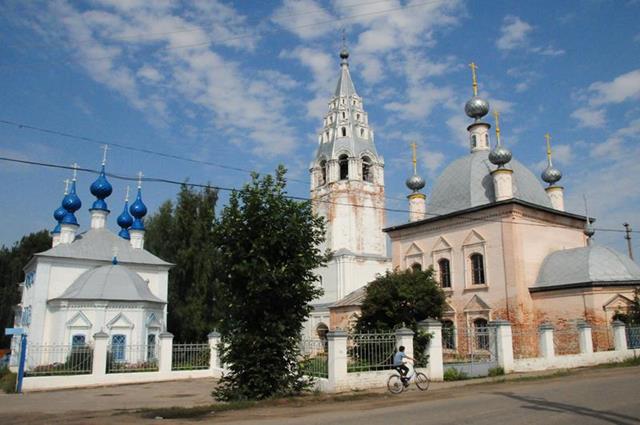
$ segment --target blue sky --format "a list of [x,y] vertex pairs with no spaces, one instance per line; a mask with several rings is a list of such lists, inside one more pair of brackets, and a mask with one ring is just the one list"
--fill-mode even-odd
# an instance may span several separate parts
[[[376,135],[376,145],[386,162],[387,207],[406,209],[404,180],[411,171],[409,142],[418,141],[419,168],[427,181],[427,195],[440,171],[452,160],[467,153],[465,103],[471,94],[470,61],[479,64],[479,93],[501,112],[502,137],[516,158],[539,174],[544,163],[544,133],[552,133],[555,163],[562,170],[567,210],[584,213],[582,194],[586,194],[598,227],[620,229],[626,220],[640,231],[640,106],[640,2],[636,0],[601,0],[524,2],[476,0],[353,0],[333,1],[295,0],[251,2],[203,1],[196,2],[125,0],[27,2],[7,1],[0,3],[0,119],[234,167],[269,172],[280,162],[290,170],[290,194],[308,196],[308,167],[316,147],[316,134],[338,77],[342,27],[346,29],[352,75]],[[61,199],[66,171],[2,163],[0,167],[2,209],[0,243],[10,244],[28,232],[55,226],[51,215]],[[102,154],[99,145],[0,123],[0,155],[98,169]],[[141,169],[146,176],[239,188],[248,178],[248,173],[112,148],[108,154],[107,171],[133,176]],[[152,212],[164,200],[175,197],[177,186],[146,182],[143,197]],[[83,208],[77,215],[83,229],[88,225],[89,187],[95,176],[80,172],[78,186]],[[113,212],[120,213],[126,183],[111,179],[115,193],[107,200]],[[625,249],[621,233],[597,232],[597,241]],[[405,213],[388,213],[388,225],[406,221]],[[640,256],[639,233],[633,245]],[[109,223],[115,228],[115,213]]]

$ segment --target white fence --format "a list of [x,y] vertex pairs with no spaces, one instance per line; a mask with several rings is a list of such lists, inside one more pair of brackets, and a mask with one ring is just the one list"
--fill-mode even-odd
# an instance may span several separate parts
[[223,374],[219,363],[218,346],[221,337],[216,333],[210,333],[208,343],[201,344],[173,344],[173,335],[169,333],[159,334],[159,344],[148,345],[111,346],[108,342],[108,334],[100,332],[94,335],[93,344],[80,347],[66,346],[27,346],[27,372],[23,382],[23,391],[29,391],[135,383],[214,377],[218,378]]

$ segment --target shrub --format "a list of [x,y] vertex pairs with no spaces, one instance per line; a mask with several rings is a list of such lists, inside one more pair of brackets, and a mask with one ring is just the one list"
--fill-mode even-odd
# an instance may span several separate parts
[[16,385],[17,375],[9,370],[7,367],[0,369],[0,389],[6,393],[14,393]]
[[444,373],[444,381],[451,381],[464,380],[469,379],[468,375],[464,372],[454,368],[448,368]]
[[505,374],[504,370],[503,368],[498,366],[499,367],[490,368],[488,372],[488,376],[490,377],[501,376]]

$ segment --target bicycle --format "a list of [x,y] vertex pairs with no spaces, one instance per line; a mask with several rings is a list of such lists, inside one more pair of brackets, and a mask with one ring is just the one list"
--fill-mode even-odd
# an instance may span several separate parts
[[412,366],[409,373],[405,377],[406,381],[403,382],[401,374],[397,372],[393,374],[388,378],[387,385],[389,391],[393,394],[399,394],[403,392],[409,385],[412,379],[418,388],[423,391],[427,390],[430,384],[430,380],[427,375],[421,372],[416,372],[412,364]]

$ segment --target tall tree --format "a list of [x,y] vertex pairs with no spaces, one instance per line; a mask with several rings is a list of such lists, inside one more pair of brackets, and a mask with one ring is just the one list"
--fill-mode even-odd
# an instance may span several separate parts
[[262,399],[276,395],[292,394],[303,390],[302,371],[298,363],[298,341],[303,323],[310,313],[309,303],[322,293],[315,284],[317,278],[311,271],[325,263],[327,257],[319,251],[319,245],[324,239],[323,219],[313,215],[310,202],[298,202],[286,197],[285,168],[279,166],[274,177],[253,175],[252,181],[241,190],[233,193],[216,229],[216,239],[222,262],[226,267],[220,277],[220,308],[222,315],[220,330],[224,343],[221,352],[222,361],[229,365],[230,371],[222,380],[215,393],[219,399]]
[[[20,301],[20,292],[17,284],[24,281],[24,275],[23,268],[35,253],[41,252],[50,248],[52,242],[50,234],[47,230],[43,230],[25,236],[10,249],[4,246],[0,247],[0,334],[4,335],[4,328],[13,326],[14,314],[14,308]],[[0,347],[4,348],[9,347],[10,341],[9,337],[2,336],[0,339]]]
[[151,252],[166,260],[175,264],[169,273],[168,308],[168,329],[173,333],[177,341],[201,341],[214,329],[218,316],[214,311],[215,285],[215,271],[220,268],[216,265],[217,254],[215,250],[213,232],[215,222],[215,207],[218,197],[217,190],[208,187],[199,191],[184,184],[181,188],[175,208],[169,200],[162,204],[157,212],[148,220],[145,247]]

